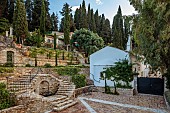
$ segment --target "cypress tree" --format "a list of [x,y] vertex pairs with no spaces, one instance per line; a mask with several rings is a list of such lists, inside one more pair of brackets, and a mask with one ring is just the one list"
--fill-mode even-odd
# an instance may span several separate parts
[[74,32],[75,30],[75,26],[73,16],[71,12],[70,17],[70,32]]
[[45,15],[46,15],[45,19],[46,17],[45,22],[45,30],[47,31],[51,31],[52,27],[51,20],[51,16],[49,12],[50,8],[49,10],[49,4],[50,6],[49,0],[46,0],[44,1],[45,5]]
[[8,17],[9,23],[13,24],[11,23],[13,23],[13,19],[14,9],[15,5],[14,7],[15,1],[16,0],[9,0],[8,6],[9,4],[8,9]]
[[54,50],[56,50],[56,41],[57,37],[55,32],[54,37]]
[[91,11],[91,19],[90,23],[91,27],[90,30],[93,30],[91,31],[96,32],[96,28],[94,16],[93,9],[91,9],[90,13]]
[[25,8],[24,3],[21,2],[21,0],[17,0],[16,3],[16,5],[14,13],[14,20],[13,24],[14,32],[17,38],[17,42],[22,44],[23,43],[25,38],[27,37],[28,33],[28,24],[26,18],[26,12]]
[[80,9],[77,8],[75,12],[74,18],[74,22],[76,29],[78,29],[79,31],[80,27]]
[[61,19],[59,31],[62,32],[64,32],[64,19],[65,21],[64,17]]
[[64,22],[64,41],[67,46],[70,42],[70,15],[71,9],[69,5],[69,4],[66,3],[66,5],[65,3],[62,9],[63,10],[59,12],[63,15],[61,16],[64,16],[64,20],[63,18]]
[[95,23],[96,27],[96,31],[98,35],[100,32],[100,23],[98,11],[97,9],[94,15]]
[[113,46],[121,49],[125,50],[124,46],[125,48],[123,41],[124,41],[124,37],[123,24],[123,20],[122,16],[121,7],[119,6],[117,13],[114,17],[113,23],[112,26],[112,34],[113,40],[112,38],[113,44]]
[[54,31],[58,31],[58,18],[57,14],[55,15],[54,11],[52,15],[51,14],[51,18],[52,30]]
[[41,10],[41,6],[42,0],[33,0],[33,4],[32,17],[32,23],[31,21],[32,28],[33,30],[38,29],[39,29],[40,24]]
[[83,0],[82,4],[81,13],[81,19],[80,17],[81,21],[81,22],[80,26],[81,24],[81,28],[88,28],[87,18],[86,11],[85,1]]
[[29,31],[32,31],[33,30],[31,25],[32,17],[32,13],[33,5],[32,0],[26,0],[25,2],[25,6],[27,15],[28,27]]
[[45,23],[46,19],[45,6],[44,0],[42,0],[41,10],[40,23],[40,31],[44,36],[45,32]]
[[88,24],[88,29],[92,30],[91,27],[91,12],[90,5],[89,3],[88,8],[87,20]]
[[105,34],[104,38],[105,44],[111,43],[111,31],[110,22],[107,18],[105,21],[105,25],[104,30],[105,28],[105,33],[103,34]]
[[8,0],[0,0],[0,18],[5,18],[7,13],[8,5]]

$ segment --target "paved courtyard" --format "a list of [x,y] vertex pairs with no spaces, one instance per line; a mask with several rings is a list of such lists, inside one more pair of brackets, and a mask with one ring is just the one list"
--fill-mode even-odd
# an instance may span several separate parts
[[92,95],[82,95],[77,98],[80,100],[79,103],[74,106],[60,112],[61,113],[170,113],[166,108],[165,102],[162,96],[146,95],[140,94],[136,96],[120,95],[112,95],[106,94],[99,92],[93,92]]

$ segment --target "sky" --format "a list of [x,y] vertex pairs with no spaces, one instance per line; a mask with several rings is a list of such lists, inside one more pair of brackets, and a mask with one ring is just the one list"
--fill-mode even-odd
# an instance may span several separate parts
[[[86,6],[87,7],[88,7],[89,2],[92,9],[93,7],[94,12],[98,9],[100,15],[102,14],[106,15],[104,16],[109,19],[111,23],[113,22],[113,18],[117,12],[119,5],[121,6],[122,11],[122,15],[130,15],[134,13],[138,13],[134,10],[133,6],[130,5],[129,0],[85,0]],[[59,11],[61,11],[64,4],[67,3],[71,6],[73,11],[72,10],[73,15],[76,9],[77,7],[78,9],[81,3],[82,5],[82,1],[84,0],[49,0],[50,2],[50,13],[52,13],[53,12],[58,14],[59,18],[59,20],[61,19],[61,15],[60,15]],[[87,10],[87,8],[85,9]]]

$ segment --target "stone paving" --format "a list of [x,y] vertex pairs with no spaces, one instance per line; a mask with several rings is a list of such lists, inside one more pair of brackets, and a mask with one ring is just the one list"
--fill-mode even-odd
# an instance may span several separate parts
[[[84,100],[95,112],[92,113],[98,112],[96,113],[164,113],[170,113],[166,108],[165,102],[163,98],[163,96],[148,95],[138,94],[137,96],[119,95],[112,95],[106,94],[99,92],[93,92],[92,95],[84,95],[78,96],[84,98],[89,98],[101,100],[107,101],[120,104],[125,106],[108,104],[89,100]],[[61,113],[90,113],[88,109],[80,102],[78,104],[65,110],[60,112]],[[151,111],[152,109],[154,110],[159,110],[155,112],[153,111]],[[147,108],[150,109],[151,109],[151,110],[147,110]],[[128,107],[129,105],[133,107],[129,107]],[[135,108],[136,106],[137,108]]]

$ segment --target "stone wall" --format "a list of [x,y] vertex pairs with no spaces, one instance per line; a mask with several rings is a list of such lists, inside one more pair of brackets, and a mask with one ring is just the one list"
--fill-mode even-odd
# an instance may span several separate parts
[[37,94],[45,95],[45,93],[49,93],[48,92],[53,94],[57,92],[60,82],[59,81],[57,78],[50,76],[52,75],[44,74],[38,74],[33,80],[31,84],[31,91],[36,93]]
[[[9,48],[5,48],[1,51],[0,52],[0,64],[5,64],[7,61],[7,51],[12,51],[14,54],[14,65],[17,66],[25,66],[26,64],[30,64],[31,66],[35,66],[35,58],[32,58],[25,54],[24,54],[23,50],[24,51],[23,49]],[[44,55],[38,55],[37,58],[37,65],[39,66],[43,66],[47,63],[52,65],[50,66],[55,66],[55,58],[53,57],[50,59],[49,59]],[[64,60],[58,59],[58,65],[63,65],[63,66],[67,65],[70,61],[68,60]],[[73,64],[77,64],[79,62],[75,61],[72,61]]]
[[88,93],[92,93],[90,92],[94,90],[90,89],[95,86],[92,85],[91,86],[87,86],[80,88],[75,89],[74,93],[74,97],[76,97],[82,94]]
[[[133,96],[134,94],[134,90],[132,89],[118,88],[117,87],[117,92],[121,95],[128,95]],[[101,92],[105,92],[105,88],[103,87],[97,87],[98,91]],[[111,88],[111,92],[114,92],[114,88]]]
[[26,109],[24,106],[25,105],[19,105],[17,106],[11,107],[6,109],[0,110],[0,113],[25,113]]

